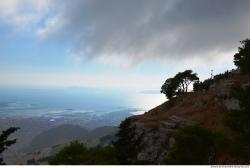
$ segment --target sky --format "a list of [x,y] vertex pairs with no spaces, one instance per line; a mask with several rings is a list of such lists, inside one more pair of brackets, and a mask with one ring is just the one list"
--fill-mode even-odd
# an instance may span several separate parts
[[223,72],[228,69],[235,68],[233,64],[233,56],[240,45],[239,41],[250,36],[250,0],[135,0],[43,0],[0,0],[0,85],[15,86],[69,86],[137,90],[159,90],[164,81],[178,72],[190,69],[197,73],[201,79],[209,78],[212,68],[215,74]]

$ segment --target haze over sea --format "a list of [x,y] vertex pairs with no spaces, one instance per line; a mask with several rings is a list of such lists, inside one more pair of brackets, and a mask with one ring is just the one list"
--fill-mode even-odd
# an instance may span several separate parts
[[78,119],[84,114],[90,114],[98,116],[112,112],[124,110],[128,110],[132,114],[140,114],[154,107],[165,100],[164,96],[156,91],[145,91],[139,92],[133,91],[123,91],[107,89],[101,89],[81,87],[18,87],[2,86],[0,89],[0,110],[1,118],[6,117],[16,117],[26,118],[33,117],[42,117],[47,118],[51,121],[54,121],[59,118]]

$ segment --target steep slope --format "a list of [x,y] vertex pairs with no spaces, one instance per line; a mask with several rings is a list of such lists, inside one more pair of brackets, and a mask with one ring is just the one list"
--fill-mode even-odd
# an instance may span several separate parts
[[[138,164],[161,164],[175,142],[174,135],[178,128],[187,125],[198,123],[212,130],[219,130],[223,132],[228,139],[234,139],[238,132],[233,131],[230,127],[225,124],[225,116],[230,110],[239,108],[239,102],[231,98],[229,93],[232,86],[236,83],[242,85],[242,86],[249,85],[250,81],[249,76],[242,76],[236,75],[230,78],[224,79],[217,82],[207,91],[192,92],[176,97],[170,102],[168,101],[149,111],[142,115],[133,116],[124,121],[121,125],[120,137],[123,141],[118,141],[118,149],[124,152],[131,152],[128,156],[120,155],[127,159],[123,163]],[[217,156],[217,162],[222,164],[229,163],[236,163],[234,159],[220,156]],[[127,145],[127,148],[122,146]]]
[[208,128],[225,130],[228,136],[234,136],[232,130],[227,127],[223,124],[223,120],[228,110],[226,107],[223,99],[213,94],[209,93],[204,94],[198,92],[196,93],[189,93],[174,99],[172,103],[166,102],[159,106],[140,116],[132,117],[131,119],[137,122],[142,123],[146,126],[159,128],[164,127],[164,123],[168,122],[171,118],[175,117],[180,118],[202,124],[208,127]]

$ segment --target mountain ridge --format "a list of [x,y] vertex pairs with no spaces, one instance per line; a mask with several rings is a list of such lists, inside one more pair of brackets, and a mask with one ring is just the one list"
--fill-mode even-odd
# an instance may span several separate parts
[[[233,140],[239,133],[231,128],[231,127],[225,124],[225,116],[232,110],[239,110],[239,101],[230,96],[230,90],[235,84],[240,85],[243,87],[250,84],[250,75],[232,74],[230,77],[221,79],[210,86],[208,90],[203,90],[194,92],[190,92],[174,97],[171,101],[167,101],[143,114],[142,115],[132,116],[127,119],[121,124],[120,139],[117,146],[121,152],[129,152],[129,147],[127,149],[121,147],[124,142],[129,146],[134,148],[130,156],[127,154],[127,162],[131,164],[143,163],[150,164],[163,164],[165,158],[175,143],[174,135],[178,129],[188,125],[198,124],[204,126],[209,129],[221,131],[224,133],[226,138]],[[214,162],[216,164],[236,164],[237,158],[225,155],[217,155]]]

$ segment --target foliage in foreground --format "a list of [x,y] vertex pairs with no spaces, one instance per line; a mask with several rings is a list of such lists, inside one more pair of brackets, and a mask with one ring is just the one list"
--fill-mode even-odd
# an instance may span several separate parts
[[115,151],[114,147],[110,145],[105,147],[99,146],[94,147],[90,148],[87,148],[85,144],[77,141],[73,142],[72,142],[61,150],[53,157],[49,160],[49,164],[54,165],[114,165],[118,164],[118,162],[115,155]]
[[116,149],[116,155],[118,160],[120,164],[125,165],[137,165],[150,164],[149,162],[145,161],[138,161],[137,158],[137,153],[145,146],[142,146],[140,145],[143,134],[138,137],[137,140],[133,140],[136,135],[135,128],[131,127],[129,119],[125,119],[120,125],[120,129],[117,135],[117,140],[114,144],[114,145]]
[[[16,139],[8,140],[8,138],[12,133],[16,132],[19,128],[13,127],[11,127],[3,131],[2,132],[0,136],[0,154],[1,154],[6,150],[12,145],[16,143]],[[3,158],[0,158],[0,165],[6,164],[3,162]]]
[[231,96],[238,100],[239,100],[240,108],[240,110],[233,110],[228,114],[227,119],[227,123],[235,130],[241,133],[250,133],[250,93],[250,86],[244,88],[239,86],[236,86],[232,88],[231,92]]
[[182,128],[179,128],[174,136],[175,140],[175,143],[169,154],[167,156],[163,164],[181,165],[185,164],[186,165],[201,165],[212,164],[217,154],[222,151],[223,147],[227,146],[227,141],[225,137],[220,133],[215,131],[211,131],[211,130],[203,126],[199,125],[189,125],[191,126],[186,126]]
[[250,74],[250,39],[246,39],[242,41],[239,42],[243,45],[242,46],[238,48],[238,54],[237,52],[234,56],[234,63],[240,70],[242,74]]
[[234,86],[236,87],[233,87],[231,92],[231,96],[239,100],[240,108],[240,110],[233,110],[227,114],[226,121],[227,124],[233,129],[239,133],[239,135],[232,145],[232,154],[236,156],[240,156],[242,158],[246,161],[250,162],[250,121],[250,86],[246,87]]

